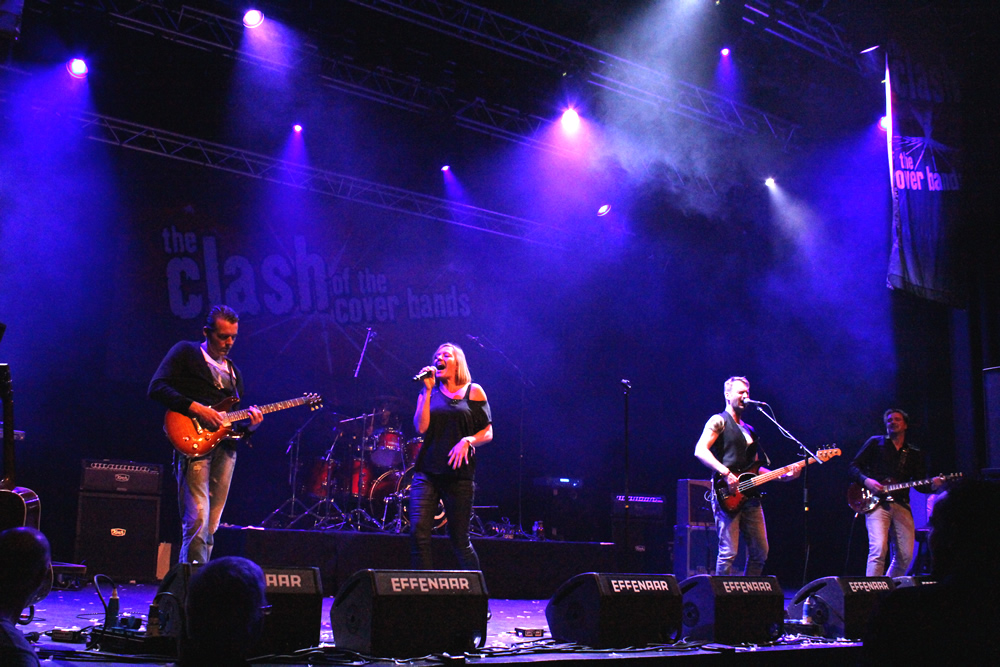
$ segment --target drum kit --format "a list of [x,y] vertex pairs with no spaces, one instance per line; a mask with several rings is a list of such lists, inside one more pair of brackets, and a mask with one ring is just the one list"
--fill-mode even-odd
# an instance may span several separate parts
[[[393,397],[380,397],[373,412],[337,420],[332,427],[333,440],[322,456],[299,459],[299,446],[304,425],[289,442],[291,498],[261,523],[267,527],[361,530],[403,532],[409,529],[408,501],[416,460],[424,441],[419,437],[406,437],[394,412],[400,400]],[[435,529],[448,523],[440,503],[435,518]]]

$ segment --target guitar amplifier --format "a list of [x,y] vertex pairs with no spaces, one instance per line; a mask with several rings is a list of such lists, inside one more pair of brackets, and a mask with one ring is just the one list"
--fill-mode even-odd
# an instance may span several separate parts
[[80,490],[92,492],[110,492],[127,493],[133,495],[159,495],[161,491],[161,481],[163,466],[159,464],[140,463],[128,461],[105,460],[83,460]]

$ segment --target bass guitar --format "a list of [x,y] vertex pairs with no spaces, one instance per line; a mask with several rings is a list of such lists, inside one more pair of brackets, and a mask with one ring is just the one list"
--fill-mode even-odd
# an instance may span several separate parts
[[[874,493],[859,483],[851,483],[847,492],[847,500],[851,509],[857,513],[867,513],[875,509],[882,500],[893,501],[891,492],[906,489],[931,483],[936,477],[901,483],[891,483],[883,485],[883,492],[879,494]],[[961,478],[963,473],[954,473],[940,476],[946,481]]]
[[[169,440],[176,450],[185,455],[190,457],[207,455],[222,441],[232,436],[232,423],[250,418],[250,409],[230,411],[240,399],[229,397],[211,407],[218,412],[222,413],[226,421],[223,426],[213,431],[202,425],[198,419],[173,411],[167,411],[164,422],[164,430]],[[310,393],[297,398],[257,407],[265,414],[307,404],[313,411],[322,407],[322,399],[318,394]]]
[[731,515],[737,513],[749,498],[759,496],[759,486],[791,472],[797,468],[801,468],[818,460],[825,462],[841,454],[841,450],[835,447],[817,451],[817,458],[809,458],[759,475],[760,461],[756,462],[747,470],[737,475],[738,481],[736,492],[731,492],[725,478],[718,475],[714,476],[713,485],[718,505]]
[[9,364],[0,364],[0,399],[3,405],[3,442],[4,476],[0,482],[0,530],[16,527],[29,527],[38,529],[40,524],[40,502],[37,494],[29,489],[15,486],[15,454],[13,404],[13,395]]

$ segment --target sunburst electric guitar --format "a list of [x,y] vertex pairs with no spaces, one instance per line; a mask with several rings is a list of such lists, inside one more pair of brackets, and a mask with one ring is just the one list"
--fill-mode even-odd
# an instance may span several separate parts
[[[211,407],[225,416],[226,424],[214,431],[202,425],[198,419],[173,411],[167,411],[164,422],[164,430],[171,444],[181,453],[187,456],[203,456],[208,454],[223,440],[231,436],[233,423],[250,418],[250,409],[230,411],[240,399],[230,397]],[[307,404],[314,411],[322,406],[322,399],[318,394],[310,393],[298,398],[266,405],[256,406],[265,414]]]
[[[893,501],[892,492],[933,483],[934,477],[901,483],[894,483],[890,480],[883,481],[883,491],[878,494],[874,493],[860,484],[852,482],[848,488],[847,498],[850,508],[857,513],[867,513],[875,509],[882,500]],[[963,474],[959,472],[940,476],[946,481],[962,478]]]
[[[739,481],[735,492],[730,492],[726,479],[716,474],[713,482],[716,498],[719,504],[727,513],[734,514],[742,507],[749,498],[759,495],[758,488],[763,484],[776,479],[796,469],[815,462],[817,458],[806,459],[759,475],[760,461],[756,462],[747,470],[737,475]],[[818,460],[825,462],[841,454],[841,450],[837,448],[828,448],[817,452]]]

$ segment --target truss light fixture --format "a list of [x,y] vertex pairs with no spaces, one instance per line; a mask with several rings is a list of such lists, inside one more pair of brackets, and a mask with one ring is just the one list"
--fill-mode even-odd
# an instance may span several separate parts
[[560,121],[563,129],[566,134],[571,135],[575,134],[580,129],[581,121],[579,115],[576,110],[571,107],[564,111]]
[[293,131],[297,133],[301,133],[303,130],[303,126],[297,123],[292,126]]
[[610,212],[611,208],[611,204],[605,204],[600,206],[597,212],[597,217],[602,217],[606,215]]
[[888,116],[882,116],[879,121],[879,127],[884,131],[889,131],[890,124]]
[[776,182],[774,178],[772,177],[768,177],[765,181],[764,183],[767,187],[772,189],[776,187]]
[[251,9],[244,14],[243,21],[244,26],[249,29],[253,29],[259,27],[264,22],[264,13],[256,9]]
[[862,54],[868,53],[875,50],[879,48],[879,45],[875,45],[867,48],[859,52]]
[[444,165],[439,169],[443,172],[449,172],[451,168],[450,169],[450,165],[446,165],[448,164]]
[[730,49],[727,47],[723,47],[720,52],[723,57],[728,57],[730,54]]
[[66,69],[71,76],[78,79],[86,78],[89,70],[87,65],[83,59],[78,58],[74,58],[66,63]]

